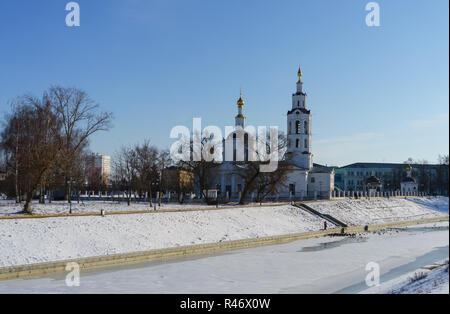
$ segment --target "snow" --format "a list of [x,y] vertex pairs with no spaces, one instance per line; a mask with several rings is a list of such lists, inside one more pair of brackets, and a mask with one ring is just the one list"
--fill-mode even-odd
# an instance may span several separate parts
[[439,211],[443,213],[449,214],[449,198],[447,197],[441,197],[437,196],[439,197],[430,197],[416,198],[412,198],[408,199],[409,201],[428,208],[430,209]]
[[437,198],[408,198],[404,199],[394,198],[389,199],[385,198],[348,200],[343,200],[324,202],[313,202],[307,204],[309,206],[323,214],[328,214],[349,225],[383,224],[398,221],[416,220],[441,216],[448,216],[448,197],[439,197]]
[[[448,221],[437,224],[428,224],[426,230],[404,228],[383,233],[364,234],[355,238],[323,238],[303,240],[285,244],[245,249],[201,257],[191,257],[180,260],[132,264],[81,271],[80,287],[67,287],[65,283],[66,273],[54,274],[46,278],[32,278],[4,281],[0,283],[0,293],[166,293],[203,294],[220,293],[230,294],[308,293],[333,293],[350,286],[362,283],[365,290],[365,279],[368,273],[365,269],[368,262],[378,262],[380,267],[382,285],[384,275],[415,261],[449,244],[448,229],[443,231],[442,226],[448,226]],[[434,254],[428,264],[448,257],[448,251],[442,250],[442,255],[437,256],[434,261]],[[421,265],[406,271],[408,273]]]
[[[86,201],[78,203],[77,201],[72,201],[72,213],[97,213],[103,210],[111,212],[132,211],[145,211],[154,210],[154,206],[151,209],[148,202],[132,202],[129,207],[125,201],[120,202],[122,203],[107,201]],[[65,214],[69,213],[70,208],[67,201],[54,201],[51,203],[39,204],[38,201],[34,201],[31,206],[34,214]],[[17,204],[12,200],[4,201],[0,201],[0,216],[21,214],[23,208],[23,204]],[[205,204],[190,204],[168,203],[162,203],[161,206],[156,205],[158,210],[179,210],[199,208],[213,208],[216,206],[209,206]]]
[[261,237],[319,230],[323,225],[323,221],[292,206],[284,206],[225,209],[221,210],[117,215],[105,216],[65,217],[38,219],[14,219],[0,220],[0,267],[44,262],[131,252],[180,246]]
[[[132,252],[188,245],[254,238],[320,230],[323,226],[323,220],[289,204],[280,206],[233,208],[214,210],[159,212],[152,212],[141,214],[94,216],[18,219],[0,219],[0,267],[19,265]],[[328,213],[340,220],[355,225],[370,224],[435,217],[445,214],[429,208],[443,207],[448,198],[440,199],[436,207],[432,199],[422,200],[426,205],[407,199],[382,199],[316,202],[307,204],[324,213]],[[127,208],[126,204],[121,205],[105,202],[84,203],[85,211],[98,211],[105,208],[117,210],[118,205]],[[57,203],[42,205],[42,212],[56,212],[64,206]],[[145,204],[133,204],[132,209],[145,208]],[[181,209],[188,209],[190,205],[184,205]]]
[[[436,263],[438,265],[431,265],[434,269],[429,269],[426,267],[421,268],[407,274],[381,284],[378,286],[370,288],[359,293],[362,294],[449,294],[449,274],[448,270],[449,264],[448,265],[448,259],[445,261],[440,261]],[[426,274],[425,278],[412,282],[411,278],[421,273]]]
[[[434,211],[438,211],[448,216],[449,210],[449,201],[448,197],[423,197],[425,198],[389,199],[371,199],[328,201],[318,201],[307,204],[325,214],[325,213],[342,217],[344,222],[353,219],[356,225],[360,225],[368,223],[377,223],[395,221],[405,219],[419,219],[422,217],[428,218],[440,215]],[[122,201],[121,203],[108,201],[100,201],[92,200],[79,203],[75,201],[72,202],[72,213],[98,213],[102,210],[109,212],[144,211],[154,211],[154,206],[151,209],[148,202],[132,202],[129,207],[126,202]],[[51,203],[39,204],[36,200],[32,204],[32,209],[34,214],[65,214],[69,213],[69,203],[62,201],[55,201]],[[173,210],[206,209],[213,209],[216,207],[200,203],[179,204],[175,202],[163,203],[157,207],[158,210]],[[23,210],[23,204],[17,204],[13,201],[9,200],[0,200],[0,216],[17,215]],[[249,204],[244,207],[256,207],[260,204]],[[228,206],[221,205],[220,208],[229,208],[234,206]]]

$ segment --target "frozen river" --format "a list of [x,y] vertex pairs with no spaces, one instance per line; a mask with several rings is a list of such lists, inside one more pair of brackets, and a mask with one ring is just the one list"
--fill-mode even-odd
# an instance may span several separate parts
[[197,257],[167,262],[150,262],[101,268],[81,272],[80,287],[67,287],[65,283],[65,274],[57,274],[47,277],[6,281],[0,282],[0,293],[191,293],[196,294],[229,293],[356,293],[367,288],[364,281],[367,275],[366,266],[370,261],[380,264],[381,281],[386,281],[437,261],[448,258],[449,254],[449,235],[448,222],[394,230],[383,233],[350,237],[322,238],[298,241],[287,244],[232,251],[221,254]]

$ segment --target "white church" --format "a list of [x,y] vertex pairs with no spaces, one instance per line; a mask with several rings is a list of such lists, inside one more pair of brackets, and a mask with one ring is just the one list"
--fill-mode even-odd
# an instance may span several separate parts
[[412,177],[412,168],[409,164],[405,172],[407,173],[406,177],[402,180],[401,185],[401,190],[404,195],[416,195],[416,194],[419,190],[418,184],[415,179],[415,178]]
[[[298,70],[298,79],[296,91],[292,96],[292,106],[287,115],[287,149],[284,158],[281,162],[289,163],[292,170],[288,175],[288,179],[284,187],[282,187],[279,197],[286,198],[291,198],[296,200],[321,198],[322,199],[327,199],[331,198],[334,187],[334,169],[313,163],[313,156],[311,148],[312,137],[311,132],[311,112],[308,108],[307,95],[303,90],[302,73],[301,69]],[[226,161],[220,166],[215,181],[215,186],[220,196],[224,197],[237,198],[244,187],[244,183],[238,173],[239,169],[234,162]],[[245,129],[246,118],[244,114],[244,101],[241,96],[237,103],[238,109],[238,113],[235,119],[235,127]]]

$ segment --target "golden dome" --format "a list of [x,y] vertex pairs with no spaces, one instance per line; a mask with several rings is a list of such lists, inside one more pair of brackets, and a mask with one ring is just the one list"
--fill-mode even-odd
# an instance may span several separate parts
[[240,93],[240,97],[238,101],[237,100],[237,105],[241,107],[243,107],[245,103],[242,98],[242,89],[241,87]]
[[410,172],[411,170],[412,172],[412,168],[409,164],[408,167],[407,166],[406,171]]
[[302,83],[301,79],[302,75],[301,67],[299,67],[298,75],[299,79],[298,83]]

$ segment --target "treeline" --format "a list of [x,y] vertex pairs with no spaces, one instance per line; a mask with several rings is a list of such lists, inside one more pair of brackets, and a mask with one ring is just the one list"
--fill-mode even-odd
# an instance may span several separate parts
[[[130,146],[124,146],[114,155],[113,160],[112,193],[123,191],[129,206],[133,195],[137,195],[140,200],[147,198],[152,207],[152,197],[156,197],[156,192],[174,192],[180,203],[184,202],[185,195],[195,191],[199,197],[209,204],[216,203],[220,199],[225,202],[228,198],[222,194],[217,199],[209,195],[208,191],[218,189],[218,176],[222,175],[221,171],[222,161],[222,151],[216,148],[222,145],[222,139],[212,139],[195,133],[192,137],[197,137],[198,149],[194,149],[194,142],[192,138],[186,139],[180,143],[179,149],[187,154],[188,158],[181,160],[173,159],[169,152],[165,150],[159,150],[146,139],[143,143]],[[229,173],[239,176],[242,180],[242,188],[239,198],[239,203],[244,203],[251,194],[255,194],[255,200],[262,201],[271,194],[278,194],[280,189],[286,187],[287,176],[291,169],[290,165],[284,162],[277,163],[276,169],[269,172],[262,172],[260,167],[269,163],[259,161],[261,152],[256,148],[254,152],[257,157],[257,161],[251,161],[246,158],[242,161],[230,161]],[[270,137],[262,145],[264,152],[270,151],[272,155],[278,155],[282,161],[286,145],[285,135],[279,134],[275,147],[270,146]],[[248,157],[249,140],[246,136],[244,148]],[[258,147],[255,139],[254,147]],[[208,157],[205,152],[209,152]]]
[[84,186],[86,178],[85,159],[88,152],[89,137],[98,132],[110,130],[112,118],[112,113],[101,110],[99,105],[90,98],[87,93],[79,89],[54,86],[43,93],[42,97],[38,97],[28,94],[18,97],[10,103],[11,108],[4,118],[0,135],[0,145],[2,166],[6,172],[6,179],[3,183],[3,190],[10,196],[14,196],[17,202],[24,202],[24,212],[31,213],[30,205],[33,198],[39,194],[41,202],[45,202],[44,195],[50,195],[55,189],[64,189],[66,199],[70,201],[71,189]]
[[[162,178],[162,172],[170,163],[169,153],[164,150],[160,151],[157,147],[151,145],[149,140],[144,140],[143,144],[138,144],[131,146],[124,146],[116,152],[113,158],[112,169],[113,173],[112,180],[112,189],[118,191],[124,191],[126,198],[129,206],[133,194],[137,194],[142,199],[146,197],[149,199],[150,207],[152,206],[152,198],[158,192],[168,189],[176,189],[176,185],[168,187]],[[164,183],[165,187],[162,186]]]
[[431,194],[448,195],[449,183],[449,155],[440,155],[438,158],[438,163],[432,165],[426,160],[414,160],[410,157],[405,163],[411,164],[413,168],[413,177],[415,177],[419,185],[419,191],[424,192]]

